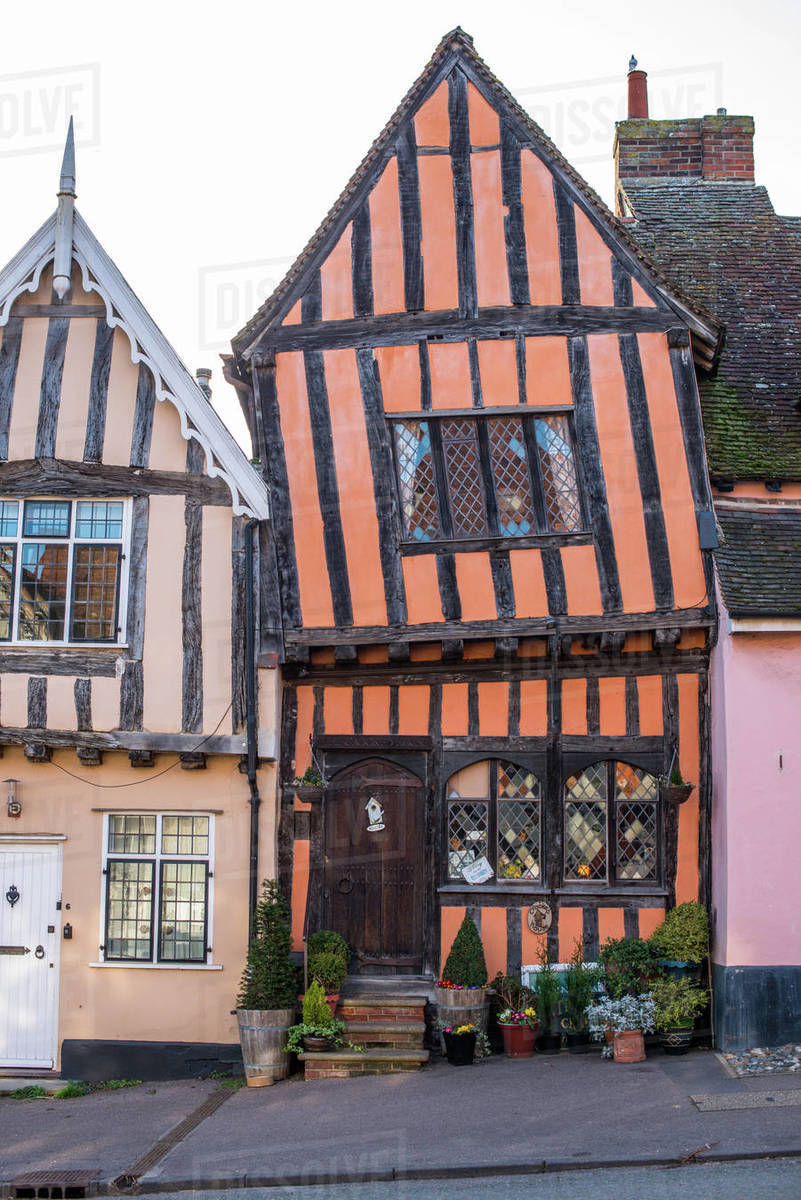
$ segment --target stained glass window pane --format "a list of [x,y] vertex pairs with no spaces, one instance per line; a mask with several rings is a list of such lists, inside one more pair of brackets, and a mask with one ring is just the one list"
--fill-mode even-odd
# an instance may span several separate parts
[[121,550],[120,546],[90,545],[76,545],[74,553],[74,564],[71,621],[71,639],[75,641],[111,641],[116,638],[117,596]]
[[499,880],[523,879],[536,880],[540,878],[541,869],[540,858],[540,805],[538,801],[501,800],[498,805],[498,859],[497,876]]
[[156,818],[155,814],[111,814],[109,818],[109,852],[116,854],[155,854],[155,834]]
[[13,591],[16,550],[15,545],[0,545],[0,640],[7,640],[11,637]]
[[16,537],[18,529],[18,515],[19,505],[18,501],[0,501],[0,536],[5,537]]
[[551,530],[558,533],[574,532],[582,528],[581,510],[573,449],[567,416],[554,416],[536,419],[535,425],[547,519]]
[[70,501],[31,500],[24,503],[23,535],[39,537],[68,537],[70,532]]
[[122,535],[123,507],[122,502],[100,501],[77,501],[76,508],[75,537],[80,538],[92,538],[110,540],[120,539]]
[[206,931],[206,898],[207,864],[198,862],[163,862],[161,868],[161,885],[159,959],[173,961],[205,961],[206,955],[205,935]]
[[646,772],[623,762],[616,762],[615,767],[615,794],[618,799],[646,799],[655,800],[657,796],[657,781],[653,776]]
[[491,459],[500,533],[504,536],[522,536],[536,532],[536,520],[532,498],[530,478],[521,419],[504,417],[488,419],[488,429]]
[[488,531],[484,490],[482,478],[475,420],[458,418],[442,420],[441,428],[454,537],[469,537],[486,535]]
[[151,955],[153,883],[154,879],[154,862],[148,861],[125,860],[107,862],[108,884],[106,919],[105,958],[132,960],[149,960]]
[[620,880],[653,880],[657,878],[657,807],[654,801],[618,801],[616,805],[617,875]]
[[594,881],[605,880],[607,876],[607,801],[592,802],[567,800],[565,804],[565,881]]
[[448,876],[452,879],[461,879],[464,867],[468,866],[482,856],[486,856],[488,847],[488,803],[484,801],[462,800],[450,802],[448,812]]
[[440,521],[431,448],[430,432],[428,421],[411,421],[394,422],[394,435],[400,487],[403,522],[406,536],[418,541],[429,541],[440,537]]
[[526,768],[510,763],[498,762],[498,799],[524,798],[540,799],[541,789],[539,780],[535,774]]
[[69,548],[67,544],[23,543],[21,550],[21,567],[19,605],[19,639],[24,640],[63,640],[67,590],[67,572]]
[[597,762],[588,767],[584,771],[569,778],[566,787],[568,796],[572,798],[594,800],[607,798],[607,775],[605,762]]

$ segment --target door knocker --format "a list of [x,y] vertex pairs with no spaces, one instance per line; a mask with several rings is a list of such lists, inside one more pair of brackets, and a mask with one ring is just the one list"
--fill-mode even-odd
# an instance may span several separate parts
[[344,877],[337,883],[337,890],[342,894],[348,895],[353,891],[353,880],[349,877]]
[[8,903],[13,908],[20,898],[20,894],[15,884],[12,884],[5,895]]
[[40,944],[36,948],[34,952],[36,958],[41,959],[45,957],[45,951],[44,947]]

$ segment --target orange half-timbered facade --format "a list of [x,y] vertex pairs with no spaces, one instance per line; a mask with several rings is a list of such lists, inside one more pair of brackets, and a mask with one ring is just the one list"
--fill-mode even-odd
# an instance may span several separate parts
[[[310,929],[334,926],[353,944],[359,972],[436,975],[466,909],[480,925],[490,974],[536,961],[540,948],[564,961],[579,938],[590,958],[607,935],[648,934],[676,901],[706,897],[708,884],[707,666],[714,607],[705,541],[711,514],[693,361],[711,362],[719,334],[713,323],[666,286],[612,216],[477,57],[470,39],[459,30],[445,38],[285,281],[236,338],[228,372],[246,396],[255,445],[269,472],[285,637],[278,868],[292,900],[296,947]],[[682,808],[665,806],[658,785],[675,755],[695,789]],[[310,762],[323,768],[323,786],[297,787]]]

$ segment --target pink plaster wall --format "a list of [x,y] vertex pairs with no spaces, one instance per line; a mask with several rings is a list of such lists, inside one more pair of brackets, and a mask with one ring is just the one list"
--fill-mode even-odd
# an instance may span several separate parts
[[799,859],[801,748],[799,725],[801,686],[801,635],[794,633],[728,633],[726,609],[721,605],[720,637],[712,657],[712,714],[713,814],[712,818],[713,906],[717,914],[713,958],[724,966],[801,965],[801,863]]

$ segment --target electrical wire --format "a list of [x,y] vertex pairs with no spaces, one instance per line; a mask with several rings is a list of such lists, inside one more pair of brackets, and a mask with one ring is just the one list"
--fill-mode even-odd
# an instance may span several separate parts
[[[98,783],[80,776],[72,772],[58,763],[50,761],[50,764],[72,778],[91,787],[110,790],[140,786],[154,781],[180,765],[180,759],[153,775],[137,780],[126,783],[108,784]],[[207,735],[194,747],[188,751],[183,751],[179,753],[196,753],[218,730],[232,708],[233,700],[228,706],[213,730]]]

